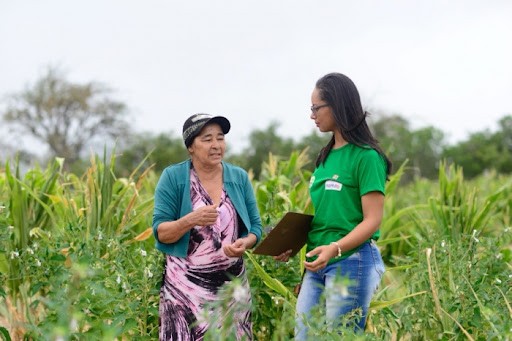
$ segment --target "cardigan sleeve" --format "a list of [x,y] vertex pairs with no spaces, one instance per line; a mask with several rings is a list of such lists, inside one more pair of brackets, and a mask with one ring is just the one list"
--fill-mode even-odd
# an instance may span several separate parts
[[153,223],[152,225],[154,237],[158,241],[157,229],[160,224],[167,221],[173,221],[178,219],[179,211],[179,202],[177,186],[175,179],[174,180],[169,169],[165,169],[160,178],[156,186],[154,200]]
[[249,217],[250,222],[249,233],[253,233],[257,238],[256,246],[259,242],[262,234],[262,226],[261,219],[257,205],[257,203],[252,185],[247,174],[244,171],[244,199],[247,210]]

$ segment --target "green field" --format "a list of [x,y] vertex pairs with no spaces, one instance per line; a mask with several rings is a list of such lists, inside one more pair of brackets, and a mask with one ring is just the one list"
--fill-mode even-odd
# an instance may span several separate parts
[[[159,176],[150,169],[137,169],[127,178],[116,178],[115,158],[93,157],[85,174],[64,173],[61,169],[61,160],[56,160],[45,169],[35,168],[21,174],[16,162],[7,163],[0,171],[0,334],[5,340],[158,340],[158,304],[163,258],[155,249],[151,229],[154,189]],[[348,339],[393,340],[512,340],[512,178],[490,173],[465,181],[461,168],[441,164],[438,179],[434,181],[419,179],[406,185],[399,184],[406,164],[393,175],[388,183],[382,234],[378,243],[387,266],[382,284],[372,303],[365,335],[352,335],[350,331],[343,331]],[[303,253],[287,263],[274,262],[271,258],[248,253],[246,258],[253,294],[253,329],[256,340],[287,340],[293,338],[294,287],[300,280]],[[264,227],[270,227],[287,211],[312,213],[307,188],[310,173],[305,170],[305,153],[295,152],[285,161],[271,157],[263,164],[260,178],[253,183]],[[317,340],[337,340],[339,331],[326,330],[319,311],[311,321],[311,336]],[[220,322],[222,326],[209,335],[210,340],[230,340],[232,333],[228,311]],[[237,282],[226,288],[226,296],[235,293]],[[214,309],[223,310],[220,302]]]

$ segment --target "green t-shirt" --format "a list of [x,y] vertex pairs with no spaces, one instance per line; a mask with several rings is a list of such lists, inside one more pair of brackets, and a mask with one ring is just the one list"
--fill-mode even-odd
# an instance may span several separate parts
[[[347,234],[363,220],[361,197],[369,192],[378,191],[384,194],[386,177],[386,163],[382,156],[375,150],[369,147],[365,148],[350,143],[339,148],[331,150],[324,163],[316,168],[310,180],[309,189],[315,212],[307,242],[307,252],[321,245],[329,245],[332,241],[337,241]],[[340,258],[334,257],[331,262],[348,257],[358,249],[356,248],[342,254]],[[381,231],[377,230],[371,238],[378,239]]]

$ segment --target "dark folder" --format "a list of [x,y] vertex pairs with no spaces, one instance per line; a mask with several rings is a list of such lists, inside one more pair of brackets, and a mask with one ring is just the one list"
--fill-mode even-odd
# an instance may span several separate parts
[[292,250],[291,256],[296,255],[305,244],[307,240],[307,237],[313,217],[312,215],[291,212],[287,212],[284,216],[253,251],[254,254],[276,256],[288,250]]

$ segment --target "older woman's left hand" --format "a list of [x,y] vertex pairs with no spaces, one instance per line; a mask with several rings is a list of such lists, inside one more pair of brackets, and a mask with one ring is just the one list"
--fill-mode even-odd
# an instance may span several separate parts
[[239,238],[233,243],[229,245],[224,245],[223,249],[225,254],[229,257],[241,257],[247,248],[244,238]]

